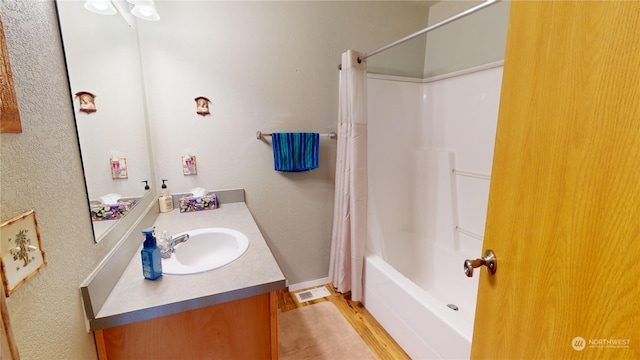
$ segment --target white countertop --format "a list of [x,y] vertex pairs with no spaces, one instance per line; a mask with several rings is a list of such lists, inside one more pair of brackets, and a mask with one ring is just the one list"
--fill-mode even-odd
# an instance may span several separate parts
[[[141,260],[139,250],[133,257],[122,275],[93,319],[89,319],[92,330],[102,329],[226,302],[285,288],[285,278],[248,209],[244,202],[224,203],[217,209],[186,213],[180,213],[178,209],[165,213],[160,213],[154,223],[157,234],[166,229],[172,234],[199,228],[214,227],[224,227],[237,230],[245,234],[249,239],[249,246],[245,254],[233,262],[220,268],[198,274],[182,275],[164,275],[153,281],[143,278]],[[144,240],[140,233],[140,248]]]

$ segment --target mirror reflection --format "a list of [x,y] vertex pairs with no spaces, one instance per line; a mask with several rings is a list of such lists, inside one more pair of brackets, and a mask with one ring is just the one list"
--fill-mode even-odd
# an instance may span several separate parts
[[135,23],[120,16],[104,16],[87,11],[84,7],[85,1],[56,1],[67,66],[88,195],[90,202],[88,206],[94,228],[95,241],[98,241],[149,192],[145,187],[144,181],[152,181],[151,159],[147,136],[147,127],[142,74]]

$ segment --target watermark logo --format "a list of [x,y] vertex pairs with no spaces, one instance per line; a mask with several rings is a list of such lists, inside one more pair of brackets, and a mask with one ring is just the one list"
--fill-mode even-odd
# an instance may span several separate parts
[[622,349],[631,347],[631,339],[617,339],[609,338],[611,339],[602,338],[585,340],[582,336],[577,336],[571,340],[571,345],[575,351],[581,351],[588,347],[588,348],[593,349],[599,348],[600,349]]
[[571,344],[574,350],[579,351],[583,351],[586,346],[586,340],[582,337],[579,336],[572,339]]

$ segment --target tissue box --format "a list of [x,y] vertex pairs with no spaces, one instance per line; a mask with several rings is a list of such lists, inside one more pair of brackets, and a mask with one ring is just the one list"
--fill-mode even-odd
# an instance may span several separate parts
[[126,215],[136,202],[135,200],[129,200],[125,201],[122,201],[115,204],[94,204],[90,205],[90,208],[92,221],[113,220],[119,219]]
[[215,194],[206,194],[208,195],[197,197],[193,196],[189,196],[181,197],[179,201],[180,212],[189,212],[205,210],[209,210],[218,208],[218,203],[217,198]]

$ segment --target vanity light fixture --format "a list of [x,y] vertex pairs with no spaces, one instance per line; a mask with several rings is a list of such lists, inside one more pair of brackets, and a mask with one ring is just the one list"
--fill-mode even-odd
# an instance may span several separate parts
[[111,0],[86,0],[84,7],[88,10],[97,14],[106,15],[113,15],[117,13],[116,9],[111,2]]
[[[103,15],[112,15],[119,12],[131,27],[130,17],[133,15],[141,19],[151,21],[158,21],[160,17],[155,8],[154,1],[152,0],[86,0],[84,7],[88,10],[95,13]],[[130,8],[132,4],[134,8]]]
[[130,3],[134,5],[133,9],[131,11],[132,14],[137,17],[144,20],[155,21],[159,21],[160,17],[155,8],[153,0],[126,0]]

